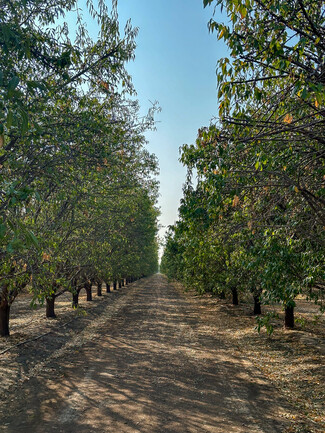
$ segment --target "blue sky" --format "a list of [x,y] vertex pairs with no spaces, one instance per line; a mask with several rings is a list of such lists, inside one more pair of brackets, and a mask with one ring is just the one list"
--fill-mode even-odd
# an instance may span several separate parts
[[[211,118],[217,114],[216,65],[218,59],[227,54],[221,41],[217,41],[217,35],[208,33],[207,23],[213,14],[213,7],[203,9],[203,0],[119,0],[119,19],[122,27],[130,17],[133,26],[139,27],[135,61],[129,64],[128,69],[131,74],[143,112],[147,111],[151,101],[157,100],[162,110],[157,116],[157,131],[147,133],[149,151],[155,153],[159,160],[160,172],[160,200],[161,214],[160,223],[165,227],[175,222],[180,199],[182,195],[182,186],[185,180],[186,170],[179,162],[179,147],[185,143],[194,143],[198,128],[209,124]],[[165,233],[163,228],[159,234]]]

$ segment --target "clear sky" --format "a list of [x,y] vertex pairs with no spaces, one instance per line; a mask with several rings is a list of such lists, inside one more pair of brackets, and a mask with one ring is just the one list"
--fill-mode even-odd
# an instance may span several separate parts
[[[143,112],[147,111],[151,101],[157,100],[162,110],[157,116],[157,130],[146,135],[149,141],[148,149],[158,157],[160,169],[160,200],[161,214],[160,223],[165,227],[175,222],[182,192],[182,186],[185,180],[186,170],[179,162],[179,148],[182,144],[195,142],[198,128],[209,124],[211,118],[217,114],[216,65],[218,58],[227,55],[224,46],[217,38],[216,34],[210,34],[206,25],[213,14],[213,7],[203,9],[203,0],[119,0],[118,7],[120,23],[123,27],[129,17],[133,25],[139,28],[135,61],[129,64],[128,70],[131,74]],[[159,233],[163,237],[164,228]]]

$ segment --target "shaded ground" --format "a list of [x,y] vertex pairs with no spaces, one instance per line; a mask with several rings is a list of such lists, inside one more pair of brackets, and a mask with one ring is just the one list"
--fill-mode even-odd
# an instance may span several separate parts
[[12,379],[2,382],[0,399],[1,431],[8,433],[88,432],[163,433],[234,432],[273,433],[291,430],[293,417],[299,417],[299,412],[284,400],[282,394],[272,385],[271,381],[242,350],[233,338],[233,329],[223,326],[226,315],[231,324],[237,320],[214,304],[214,300],[197,299],[191,294],[184,295],[180,289],[169,285],[163,276],[157,275],[104,297],[88,313],[35,341],[16,347],[1,356],[0,369],[3,377],[9,375]]
[[[243,360],[247,360],[255,366],[268,379],[294,410],[290,410],[283,414],[287,419],[291,419],[293,423],[284,431],[300,433],[325,433],[325,315],[320,313],[319,307],[300,296],[296,301],[297,305],[295,309],[296,324],[294,330],[287,330],[283,328],[284,314],[280,305],[266,306],[262,307],[263,312],[274,311],[280,316],[273,320],[275,331],[270,338],[263,329],[259,335],[255,330],[256,324],[255,318],[252,314],[253,304],[252,299],[243,299],[239,306],[232,306],[229,299],[222,301],[216,297],[208,294],[199,297],[194,291],[190,291],[185,294],[189,299],[194,300],[207,321],[215,324],[219,334],[232,345]],[[182,287],[177,285],[178,290],[183,291]]]
[[115,311],[124,300],[120,299],[124,294],[123,290],[115,291],[98,298],[93,290],[93,302],[86,302],[86,294],[84,290],[80,293],[79,300],[80,308],[72,311],[71,304],[71,293],[66,293],[56,299],[56,309],[57,319],[46,319],[45,314],[45,306],[32,309],[30,307],[31,295],[22,293],[13,304],[11,308],[10,327],[10,338],[0,338],[0,400],[5,390],[12,392],[12,387],[26,380],[43,367],[44,363],[48,362],[53,357],[60,356],[61,352],[72,346],[80,346],[91,331],[96,327],[104,310],[109,308],[109,314]]

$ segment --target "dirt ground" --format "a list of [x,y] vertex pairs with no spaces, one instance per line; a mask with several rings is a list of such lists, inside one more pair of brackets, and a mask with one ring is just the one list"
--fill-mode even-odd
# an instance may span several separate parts
[[81,302],[86,314],[81,310],[70,313],[70,299],[66,296],[58,299],[58,320],[45,320],[43,308],[33,311],[27,310],[28,298],[23,296],[12,308],[12,337],[0,341],[0,431],[6,433],[86,433],[120,432],[160,433],[239,432],[266,433],[291,432],[320,433],[325,431],[324,406],[324,336],[319,330],[324,328],[322,318],[310,322],[311,312],[304,313],[304,328],[289,332],[279,327],[272,338],[254,332],[254,318],[250,316],[246,304],[235,309],[211,296],[199,297],[190,292],[185,293],[180,286],[169,284],[164,276],[156,275],[100,297],[95,297],[92,303]]

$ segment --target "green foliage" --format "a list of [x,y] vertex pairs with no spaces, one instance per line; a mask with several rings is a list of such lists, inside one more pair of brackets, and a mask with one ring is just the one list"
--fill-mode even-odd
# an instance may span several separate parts
[[[72,290],[72,282],[77,280],[79,285],[87,281],[147,275],[157,270],[157,184],[151,177],[157,173],[157,159],[145,150],[144,132],[153,126],[153,116],[157,108],[155,104],[144,119],[138,116],[138,102],[131,97],[135,92],[125,66],[134,56],[136,29],[127,24],[123,37],[120,33],[115,1],[111,13],[101,0],[96,4],[88,2],[89,13],[100,29],[98,38],[94,40],[88,35],[85,23],[76,11],[77,5],[74,0],[60,1],[44,0],[40,8],[39,2],[25,1],[0,2],[0,182],[1,186],[0,203],[0,273],[3,284],[0,290],[0,301],[12,303],[21,289],[27,285],[32,290],[35,302],[44,302],[45,298],[57,296],[66,290]],[[71,32],[64,20],[67,13],[76,15],[77,29],[75,40],[71,42]]]
[[[325,212],[324,190],[325,184],[324,144],[324,58],[325,54],[324,37],[325,6],[316,0],[294,2],[242,0],[207,0],[203,5],[214,4],[224,9],[229,19],[227,24],[211,20],[208,27],[227,43],[231,57],[220,59],[217,72],[219,107],[219,118],[209,126],[200,129],[195,144],[181,147],[181,161],[188,167],[189,176],[174,235],[168,238],[163,259],[165,268],[171,269],[172,276],[201,291],[230,291],[234,288],[247,292],[267,303],[280,302],[285,307],[294,306],[296,296],[300,293],[310,294],[317,302],[325,296],[324,239]],[[190,183],[190,175],[193,170],[197,173],[198,181],[194,189]],[[268,326],[268,320],[260,319],[263,325]]]
[[279,318],[278,314],[277,314],[273,312],[269,312],[264,315],[256,318],[257,325],[256,328],[259,334],[261,330],[264,326],[265,328],[267,333],[270,337],[273,334],[274,330],[274,325],[272,321],[273,319],[277,319]]

